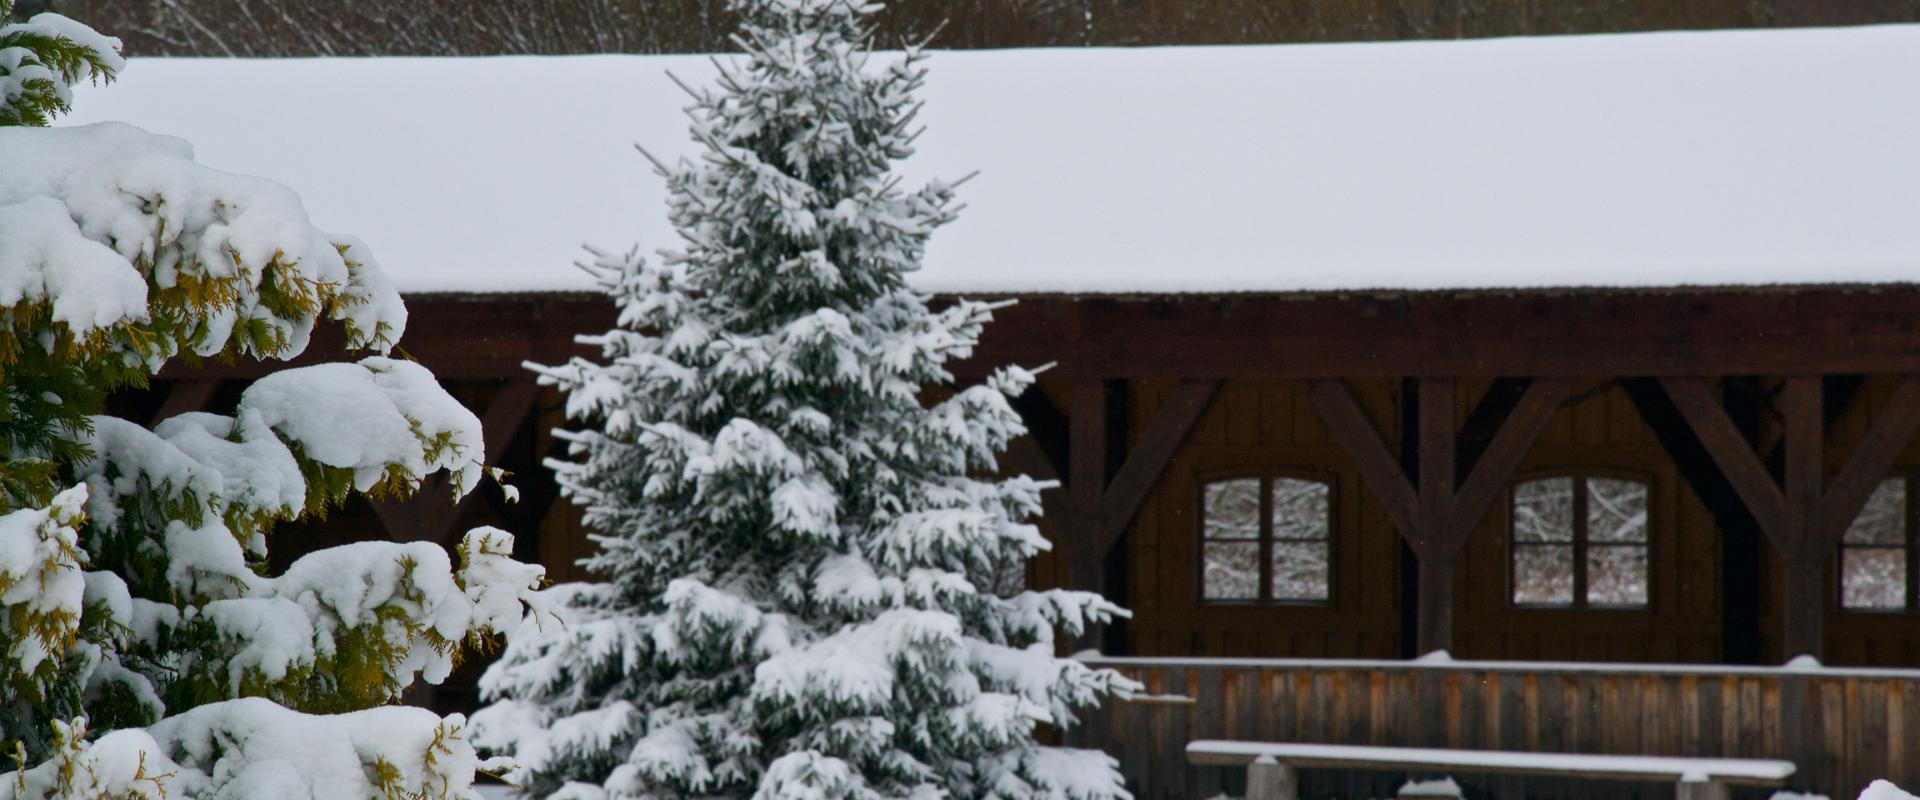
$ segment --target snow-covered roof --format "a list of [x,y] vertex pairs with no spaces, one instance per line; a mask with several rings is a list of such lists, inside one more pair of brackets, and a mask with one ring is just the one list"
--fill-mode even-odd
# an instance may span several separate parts
[[[1832,29],[1671,33],[1415,43],[944,52],[932,59],[920,152],[905,168],[910,177],[981,175],[962,188],[963,218],[935,236],[918,286],[931,291],[1103,293],[1918,282],[1920,269],[1920,25]],[[193,141],[203,164],[271,177],[299,191],[317,225],[362,237],[404,291],[497,291],[587,289],[586,277],[570,266],[584,241],[610,249],[672,247],[660,182],[630,144],[670,157],[689,152],[683,94],[664,73],[703,83],[714,71],[703,56],[587,56],[280,60],[134,59],[118,84],[82,92],[70,124],[115,118]]]

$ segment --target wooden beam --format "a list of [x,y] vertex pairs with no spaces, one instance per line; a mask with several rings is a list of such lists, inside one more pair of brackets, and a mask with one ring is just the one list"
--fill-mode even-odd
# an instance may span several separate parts
[[1783,553],[1791,551],[1798,543],[1785,538],[1792,535],[1787,529],[1787,499],[1773,480],[1751,446],[1718,403],[1705,379],[1698,377],[1661,378],[1662,386],[1673,403],[1769,540]]
[[1027,429],[1025,436],[1043,458],[1054,476],[1064,484],[1069,458],[1069,425],[1067,415],[1053,404],[1045,393],[1037,384],[1009,402],[1019,415]]
[[1783,654],[1788,658],[1803,654],[1819,657],[1823,651],[1825,610],[1827,606],[1826,575],[1832,552],[1818,548],[1815,534],[1824,486],[1824,446],[1821,385],[1819,377],[1795,376],[1787,379],[1782,392],[1782,413],[1784,425],[1784,488],[1785,512],[1781,538],[1790,545],[1783,548],[1785,575],[1783,619]]
[[1455,602],[1454,581],[1457,559],[1449,554],[1432,553],[1418,556],[1416,572],[1416,651],[1422,655],[1439,651],[1451,651],[1454,645],[1454,620]]
[[1090,517],[1092,522],[1091,539],[1097,552],[1104,556],[1119,541],[1186,438],[1205,412],[1223,382],[1219,380],[1185,380],[1168,392],[1140,437],[1129,449],[1125,460],[1112,481],[1101,494],[1097,505]]
[[1783,456],[1785,460],[1783,494],[1788,509],[1787,530],[1800,552],[1795,555],[1801,558],[1818,557],[1824,554],[1808,550],[1824,491],[1824,439],[1821,386],[1819,377],[1796,376],[1787,379],[1782,391],[1782,412],[1785,432]]
[[1436,557],[1451,561],[1448,544],[1454,535],[1453,504],[1457,474],[1455,412],[1457,400],[1457,382],[1444,378],[1424,378],[1419,380],[1418,399],[1418,463],[1417,492],[1420,502],[1420,523],[1411,541],[1417,554],[1424,560]]
[[1782,558],[1784,583],[1781,640],[1785,657],[1824,653],[1824,621],[1834,593],[1830,591],[1831,565],[1838,539],[1920,426],[1920,383],[1905,377],[1888,406],[1874,418],[1868,435],[1829,487],[1825,478],[1825,393],[1821,377],[1797,375],[1787,378],[1781,393],[1783,481],[1778,485],[1714,398],[1703,378],[1672,378],[1661,381],[1666,391]]
[[[1751,292],[1703,289],[1655,293],[1596,291],[1493,293],[1388,292],[1277,296],[1030,296],[995,316],[972,360],[982,364],[1039,363],[1055,356],[1067,364],[1097,364],[1104,375],[1119,377],[1397,378],[1409,375],[1570,377],[1578,379],[1601,375],[1790,375],[1815,365],[1832,374],[1911,374],[1920,372],[1920,327],[1910,325],[1920,289],[1904,287],[1864,292],[1834,289]],[[1080,324],[1069,330],[1051,322],[1066,305],[1081,311]],[[1078,337],[1077,347],[1059,339],[1069,331]]]
[[[1754,518],[1656,378],[1632,377],[1617,380],[1642,420],[1652,432],[1686,484],[1702,502],[1720,533],[1720,600],[1722,609],[1754,609],[1761,603],[1759,552],[1766,544]],[[1720,627],[1721,661],[1731,664],[1760,664],[1761,631],[1757,613],[1721,614]],[[1754,426],[1758,411],[1751,402],[1723,402],[1730,419],[1744,431]],[[1739,401],[1747,398],[1737,395],[1728,399]]]
[[1490,446],[1502,423],[1512,415],[1533,380],[1528,378],[1501,377],[1493,381],[1475,404],[1460,427],[1456,442],[1457,475],[1461,476],[1462,483]]
[[[952,366],[956,375],[975,378],[1007,363],[1061,362],[1063,370],[1094,369],[1111,378],[1256,377],[1303,379],[1375,377],[1396,379],[1408,375],[1587,377],[1597,375],[1679,376],[1786,375],[1817,365],[1829,374],[1920,374],[1920,328],[1910,325],[1920,288],[1887,286],[1868,293],[1845,288],[1758,292],[1704,289],[1663,292],[1354,292],[1321,295],[1029,296],[997,312],[971,357]],[[411,324],[402,346],[445,380],[516,377],[525,359],[554,364],[579,351],[571,335],[604,331],[614,323],[614,310],[603,295],[585,292],[535,295],[408,295]],[[257,377],[281,366],[278,362],[171,364],[160,377]],[[321,325],[300,364],[341,359],[336,326]]]
[[1825,494],[1817,531],[1825,549],[1834,547],[1882,480],[1887,476],[1900,454],[1920,429],[1920,379],[1910,376],[1904,378],[1872,423],[1866,436],[1830,484]]
[[1421,502],[1400,464],[1344,380],[1326,379],[1309,381],[1309,396],[1336,441],[1357,466],[1363,481],[1381,502],[1396,529],[1413,545],[1412,532],[1419,526]]
[[1575,381],[1565,378],[1538,378],[1530,382],[1512,412],[1499,426],[1492,440],[1461,486],[1453,505],[1455,540],[1446,544],[1456,551],[1464,546],[1466,538],[1503,493],[1526,453],[1540,437],[1561,405],[1572,393]]
[[1095,378],[1084,378],[1073,381],[1069,403],[1069,476],[1067,490],[1072,510],[1063,527],[1071,546],[1068,579],[1070,588],[1105,593],[1103,564],[1106,552],[1096,548],[1092,540],[1091,519],[1098,506],[1106,482],[1108,423],[1105,381]]
[[1453,647],[1454,581],[1458,556],[1475,528],[1573,387],[1570,378],[1533,379],[1503,421],[1482,420],[1494,430],[1488,445],[1463,481],[1458,481],[1457,436],[1455,425],[1457,382],[1448,378],[1423,378],[1417,383],[1417,482],[1410,482],[1343,380],[1311,381],[1309,394],[1337,440],[1359,467],[1364,481],[1381,498],[1393,522],[1417,557],[1415,592],[1415,647],[1421,653]]

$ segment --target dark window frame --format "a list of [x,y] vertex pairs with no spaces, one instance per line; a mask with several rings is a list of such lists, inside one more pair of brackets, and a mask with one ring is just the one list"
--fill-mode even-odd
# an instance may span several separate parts
[[[1194,574],[1194,591],[1199,605],[1211,607],[1283,607],[1330,608],[1335,605],[1336,590],[1339,487],[1336,475],[1303,469],[1283,468],[1262,468],[1196,473],[1194,485],[1194,533],[1197,544]],[[1208,485],[1235,480],[1255,480],[1259,482],[1258,533],[1254,541],[1258,542],[1258,596],[1253,598],[1207,598],[1206,593],[1206,552],[1208,542],[1246,542],[1242,539],[1209,539],[1207,535],[1206,494]],[[1317,483],[1326,487],[1326,534],[1324,539],[1278,538],[1274,534],[1272,515],[1272,484],[1280,479]],[[1324,543],[1327,552],[1325,576],[1326,593],[1324,598],[1273,598],[1273,559],[1274,542]]]
[[[1847,544],[1844,531],[1840,536],[1832,559],[1834,607],[1841,613],[1877,616],[1920,614],[1920,581],[1914,580],[1920,573],[1920,522],[1915,519],[1920,510],[1920,503],[1916,503],[1916,490],[1920,488],[1920,470],[1896,468],[1888,473],[1874,488],[1889,480],[1901,480],[1904,485],[1902,517],[1903,527],[1902,543],[1898,545]],[[1904,603],[1901,607],[1880,607],[1850,606],[1846,604],[1845,555],[1848,549],[1866,550],[1897,549],[1903,550],[1905,570]]]
[[[1626,470],[1588,467],[1534,472],[1515,477],[1507,486],[1507,521],[1505,533],[1506,605],[1516,610],[1646,612],[1654,608],[1656,587],[1654,582],[1657,493],[1657,485],[1651,476]],[[1520,542],[1513,530],[1518,516],[1514,512],[1517,488],[1523,484],[1563,478],[1573,482],[1572,539],[1565,543]],[[1631,482],[1645,487],[1647,514],[1644,541],[1593,543],[1589,537],[1589,481],[1595,478]],[[1637,548],[1644,552],[1646,598],[1639,604],[1594,603],[1588,599],[1588,554],[1594,548]],[[1518,555],[1523,548],[1570,547],[1571,551],[1572,588],[1570,601],[1566,603],[1524,602],[1516,600]]]

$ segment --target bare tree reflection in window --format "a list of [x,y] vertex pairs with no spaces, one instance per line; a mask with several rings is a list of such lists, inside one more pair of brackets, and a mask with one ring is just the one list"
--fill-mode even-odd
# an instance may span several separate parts
[[1645,606],[1648,599],[1648,486],[1642,482],[1615,478],[1593,477],[1586,480],[1586,601],[1591,606]]
[[1281,477],[1273,480],[1271,490],[1272,525],[1273,533],[1271,598],[1278,600],[1326,600],[1329,596],[1330,487],[1324,482]]
[[1573,603],[1574,497],[1575,480],[1567,476],[1519,482],[1513,489],[1512,522],[1513,573],[1512,602],[1521,605],[1569,605]]
[[1204,485],[1202,495],[1203,541],[1203,598],[1209,600],[1257,600],[1260,596],[1260,479],[1246,478],[1210,482]]
[[1841,556],[1841,600],[1843,608],[1863,610],[1900,610],[1908,607],[1908,562],[1907,489],[1905,478],[1882,480],[1842,537]]

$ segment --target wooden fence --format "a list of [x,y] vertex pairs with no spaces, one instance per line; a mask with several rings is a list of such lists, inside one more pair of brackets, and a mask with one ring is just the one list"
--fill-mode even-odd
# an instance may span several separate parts
[[[1791,788],[1849,800],[1876,777],[1920,789],[1920,671],[1499,662],[1396,662],[1113,658],[1089,662],[1119,670],[1144,684],[1147,697],[1110,703],[1065,737],[1070,745],[1103,749],[1117,757],[1136,798],[1199,800],[1242,791],[1240,771],[1188,766],[1182,753],[1186,741],[1205,738],[1526,751],[1781,758],[1799,765]],[[1671,785],[1456,775],[1469,797],[1671,798]],[[1302,771],[1303,797],[1391,798],[1405,774]],[[1752,790],[1736,795],[1765,798],[1769,791]]]

